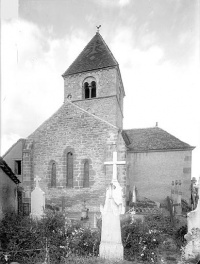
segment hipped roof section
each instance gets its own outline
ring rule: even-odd
[[[136,129],[131,129],[123,130],[122,134],[126,144],[129,150],[135,152],[157,151],[162,150],[162,151],[167,150],[192,150],[196,147],[191,146],[175,137],[162,129],[158,127],[154,127],[150,128]]]
[[[79,55],[75,60],[64,73],[62,76],[64,77],[70,75],[89,71],[94,70],[110,67],[118,66],[118,64],[112,53],[103,39],[101,35],[97,32],[93,38],[90,41]]]

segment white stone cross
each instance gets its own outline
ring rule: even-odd
[[[117,152],[115,152],[117,151],[113,152],[113,161],[109,162],[104,162],[105,165],[113,165],[113,175],[112,182],[118,181],[117,180],[117,165],[122,165],[126,164],[126,161],[117,161]]]
[[[38,176],[36,176],[34,180],[35,182],[36,180],[36,186],[34,187],[39,187],[39,181],[42,179]]]

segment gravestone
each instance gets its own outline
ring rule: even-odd
[[[113,161],[109,162],[104,162],[105,165],[113,165],[113,171],[112,184],[114,185],[113,194],[113,198],[116,204],[119,205],[121,204],[122,205],[122,209],[121,214],[124,214],[125,212],[125,202],[123,196],[123,192],[122,188],[119,183],[117,177],[117,165],[125,165],[126,163],[126,161],[117,161],[117,151],[113,152]]]
[[[190,232],[192,228],[199,228],[200,230],[200,199],[198,199],[197,205],[195,210],[192,211],[187,214],[188,228],[188,232]],[[200,178],[199,176],[198,187],[198,197],[200,197]]]
[[[36,178],[33,180],[36,181],[36,185],[34,189],[31,193],[31,217],[35,219],[40,219],[44,216],[45,202],[45,194],[41,189],[39,186],[39,181],[41,180],[37,175]]]
[[[188,232],[185,236],[186,241],[187,239],[187,244],[184,250],[184,256],[186,260],[191,258],[193,259],[198,256],[198,255],[200,252],[200,199],[198,199],[198,201],[196,209],[188,213],[187,216]],[[199,177],[198,188],[198,195],[200,198],[200,179]]]
[[[191,200],[192,210],[196,209],[196,208],[198,201],[198,186],[196,184],[197,181],[195,177],[193,177],[191,181]]]
[[[114,186],[111,182],[107,191],[106,199],[104,207],[101,204],[100,209],[102,216],[102,220],[101,241],[99,250],[100,254],[100,257],[105,259],[114,260],[123,260],[123,255],[124,251],[121,238],[120,213],[121,215],[122,206],[121,204],[119,205],[116,203],[113,197],[114,190]]]
[[[186,260],[191,259],[195,259],[198,255],[200,252],[200,229],[198,228],[192,228],[190,232],[185,235],[185,239],[187,240],[187,244],[184,249],[184,257]]]
[[[173,202],[173,211],[174,215],[181,215],[182,213],[181,199],[182,197],[181,185],[181,181],[176,180],[175,183],[173,180],[172,183],[171,194],[171,198]]]
[[[132,201],[134,204],[137,200],[137,195],[136,191],[136,187],[134,184],[133,188]]]

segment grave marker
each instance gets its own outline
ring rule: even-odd
[[[113,152],[113,161],[108,162],[104,162],[105,165],[113,165],[113,171],[112,184],[114,185],[115,189],[113,191],[113,198],[117,205],[123,204],[122,205],[122,214],[126,213],[125,212],[125,207],[124,203],[122,187],[120,185],[117,178],[117,165],[122,165],[126,164],[126,161],[117,161],[117,151]]]
[[[187,244],[184,250],[184,256],[186,259],[186,260],[190,258],[196,258],[198,255],[200,251],[200,199],[198,199],[197,205],[196,209],[188,213],[187,216],[188,232],[185,236],[186,240],[187,240]],[[200,198],[200,178],[199,176],[198,187],[198,195]]]
[[[132,201],[134,204],[137,200],[137,196],[136,187],[134,184],[133,188]]]
[[[102,223],[101,238],[101,242],[99,250],[101,258],[113,260],[123,260],[123,256],[124,250],[122,244],[121,235],[120,216],[122,208],[122,204],[118,205],[114,200],[113,194],[114,192],[114,186],[111,182],[107,191],[106,199],[104,207],[101,204],[100,209],[102,216]]]
[[[31,193],[31,217],[35,219],[40,219],[44,216],[45,202],[45,194],[41,189],[39,185],[39,181],[41,180],[37,175],[36,178],[33,180],[36,181],[36,185],[34,189]]]
[[[181,181],[176,180],[175,182],[173,181],[172,180],[171,196],[173,202],[172,207],[173,205],[173,214],[176,215],[181,215],[182,213],[182,209],[181,200],[182,196],[181,185]]]

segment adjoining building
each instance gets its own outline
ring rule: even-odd
[[[18,186],[20,182],[18,178],[16,176],[12,171],[11,169],[1,157],[0,158],[0,219],[2,219],[5,214],[9,212],[13,212],[17,213],[21,209],[19,208],[20,202],[20,197],[21,199],[20,192]]]

